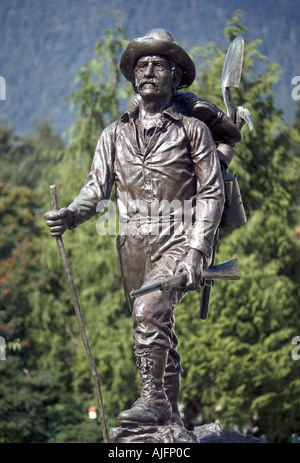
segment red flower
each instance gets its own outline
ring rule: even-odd
[[[7,289],[5,290],[4,291],[4,295],[6,296],[11,292],[9,291],[11,290]]]

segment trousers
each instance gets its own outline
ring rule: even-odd
[[[169,351],[166,369],[166,374],[181,373],[180,355],[177,349],[178,339],[175,330],[175,317],[174,312],[176,307],[186,294],[179,288],[149,293],[132,300],[129,294],[131,290],[174,275],[177,266],[180,261],[188,252],[187,237],[183,227],[179,226],[177,233],[166,236],[151,233],[151,224],[146,223],[139,225],[135,223],[125,227],[122,233],[118,236],[117,243],[121,273],[124,287],[125,295],[132,314],[135,348],[139,349],[160,347]]]

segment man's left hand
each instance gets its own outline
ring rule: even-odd
[[[202,275],[203,267],[203,254],[199,251],[195,249],[190,249],[187,255],[179,264],[176,269],[176,274],[183,273],[181,272],[186,272],[188,277],[187,278],[187,282],[184,288],[186,290],[193,290],[197,289],[200,283]]]

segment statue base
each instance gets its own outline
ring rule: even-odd
[[[251,435],[244,435],[234,431],[225,430],[215,423],[208,424],[196,427],[192,432],[183,427],[178,425],[152,426],[123,427],[113,428],[110,432],[110,438],[112,443],[179,443],[183,444],[202,443],[262,443],[262,440]]]

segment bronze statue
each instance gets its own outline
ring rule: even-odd
[[[116,185],[116,198],[123,225],[117,240],[117,245],[125,293],[132,314],[135,344],[134,348],[141,381],[141,395],[131,408],[120,413],[118,419],[120,426],[177,424],[183,426],[178,407],[180,392],[181,364],[177,346],[178,340],[174,330],[174,310],[188,291],[198,288],[203,267],[208,268],[212,262],[216,233],[224,217],[224,174],[233,155],[232,146],[241,139],[240,132],[235,123],[213,104],[190,93],[177,91],[192,84],[195,78],[195,65],[186,52],[177,44],[169,33],[162,29],[154,29],[143,37],[131,40],[121,58],[120,67],[124,75],[132,84],[138,95],[135,108],[107,127],[99,138],[90,172],[79,194],[70,205],[55,212],[49,211],[45,215],[52,236],[59,236],[67,229],[73,229],[99,212],[99,203],[110,198],[112,186]],[[132,298],[131,291],[183,272],[187,273],[186,284]],[[238,207],[238,223],[244,222],[243,209]]]

